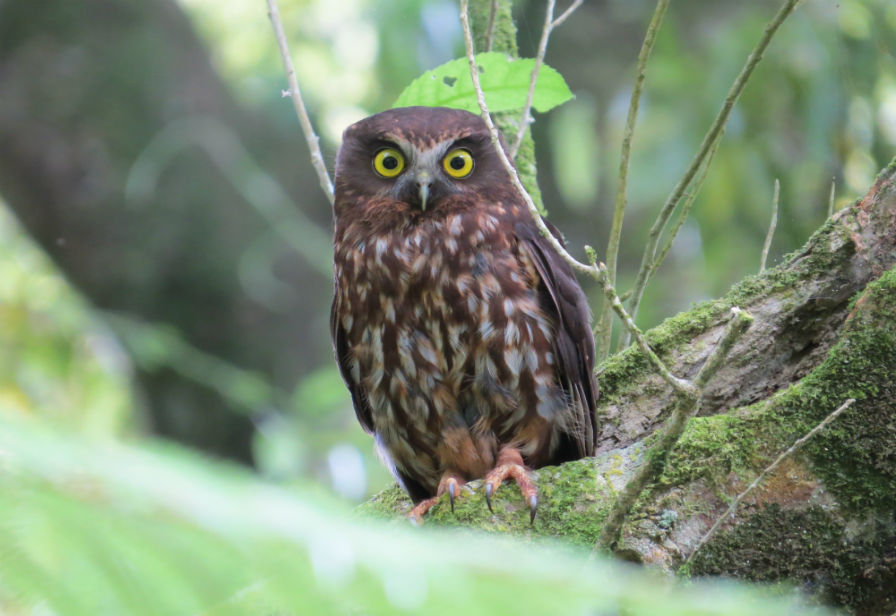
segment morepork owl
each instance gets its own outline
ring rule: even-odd
[[[534,519],[538,493],[526,470],[593,455],[596,443],[594,348],[586,299],[570,268],[542,237],[498,157],[483,119],[469,112],[444,108],[409,107],[386,111],[357,122],[345,131],[337,162],[335,181],[335,294],[330,321],[337,362],[348,387],[359,422],[371,434],[394,475],[416,504],[410,516],[418,520],[447,491],[453,504],[461,484],[484,477],[487,502],[502,481],[512,477],[520,487]]]

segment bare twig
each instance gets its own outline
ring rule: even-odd
[[[774,185],[774,190],[772,204],[772,214],[769,227],[762,250],[759,272],[761,273],[765,270],[768,255],[776,227],[777,223],[780,185],[779,181],[776,177]]]
[[[662,376],[673,388],[680,395],[690,396],[694,393],[693,386],[687,380],[681,379],[672,374],[662,361],[650,347],[643,335],[623,306],[613,287],[609,282],[606,267],[603,263],[596,263],[598,270],[603,274],[599,281],[603,288],[608,303],[634,337],[636,342],[641,350]]]
[[[834,211],[835,198],[836,178],[832,177],[831,187],[830,190],[828,204],[828,219],[833,215]]]
[[[661,234],[678,203],[692,182],[702,164],[722,134],[732,109],[761,58],[783,21],[793,12],[800,0],[786,0],[773,19],[767,25],[761,38],[748,57],[744,66],[734,82],[721,108],[684,175],[675,187],[664,204],[653,226],[651,227],[629,305],[629,312],[636,318],[642,296],[656,259],[656,251]],[[630,337],[624,336],[621,346],[627,346]]]
[[[460,17],[464,38],[466,53],[474,89],[483,119],[487,126],[495,149],[499,159],[510,177],[511,181],[523,199],[540,233],[551,245],[561,258],[567,262],[575,270],[599,280],[600,272],[596,267],[582,263],[571,256],[559,240],[550,232],[538,211],[537,207],[521,182],[519,175],[500,143],[498,130],[491,117],[484,96],[475,59],[472,36],[468,14],[468,0],[460,0]]]
[[[489,15],[486,33],[486,51],[492,51],[494,40],[494,36],[496,20],[498,0],[491,0],[490,5]]]
[[[718,140],[710,152],[702,168],[699,176],[684,196],[685,200],[678,217],[674,225],[668,234],[665,244],[659,253],[651,268],[650,276],[653,276],[666,257],[680,229],[689,216],[689,213],[707,175],[719,143]],[[632,291],[628,291],[629,296]]]
[[[679,394],[678,401],[669,419],[662,429],[656,444],[644,454],[644,462],[627,483],[618,496],[605,522],[595,547],[595,551],[610,551],[615,546],[626,518],[643,491],[650,482],[659,478],[664,471],[669,454],[681,437],[689,419],[699,410],[702,389],[719,368],[733,345],[751,323],[752,317],[740,309],[732,308],[732,317],[720,341],[704,365],[687,394]]]
[[[319,139],[314,130],[307,112],[299,87],[294,66],[291,57],[278,9],[276,0],[267,0],[269,16],[274,29],[289,86],[288,94],[292,101],[300,122],[311,156],[311,163],[318,175],[321,187],[332,205],[334,201],[334,189],[319,146]]]
[[[703,546],[712,538],[719,527],[729,518],[734,515],[742,500],[751,492],[787,458],[804,445],[808,440],[821,431],[854,403],[856,399],[848,399],[839,407],[831,413],[821,422],[782,453],[741,493],[733,500],[728,509],[703,536],[685,562],[685,566],[690,562]]]
[[[555,4],[555,0],[548,0],[545,19],[534,65],[531,73],[529,87],[521,118],[519,128],[509,153],[511,159],[515,159],[527,129],[531,121],[531,109],[538,77],[546,52],[548,41],[553,25],[553,16]]]
[[[552,24],[552,28],[556,28],[566,21],[576,9],[583,4],[584,0],[575,0],[559,17],[554,20]]]
[[[706,360],[693,381],[695,386],[702,391],[711,378],[718,370],[734,344],[753,321],[753,317],[748,313],[737,307],[732,307],[730,311],[732,318],[728,325],[719,342]]]
[[[519,127],[513,143],[510,148],[510,158],[515,159],[522,143],[527,129],[531,122],[531,112],[538,76],[544,60],[550,35],[554,28],[560,25],[581,5],[584,0],[575,0],[559,18],[553,19],[555,0],[548,0],[548,4],[541,37],[535,60],[535,64],[531,73],[529,88],[523,110]]]
[[[617,260],[626,201],[627,181],[631,147],[648,60],[653,49],[657,33],[667,8],[669,0],[659,0],[650,22],[637,60],[636,77],[630,101],[621,150],[618,185],[614,210],[606,256],[607,273],[610,285],[616,285]],[[598,321],[597,360],[605,359],[609,354],[612,333],[611,306],[605,301]]]

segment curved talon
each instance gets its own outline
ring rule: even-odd
[[[533,525],[538,505],[537,490],[528,470],[525,466],[520,451],[512,447],[505,447],[499,453],[496,466],[488,472],[485,478],[485,496],[490,511],[494,513],[491,502],[491,497],[504,481],[511,478],[516,482],[529,509],[530,517],[530,525]]]
[[[456,489],[457,485],[456,481],[450,480],[449,479],[448,486],[449,500],[452,513],[456,512],[455,511],[455,507]]]

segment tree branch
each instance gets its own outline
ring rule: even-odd
[[[678,400],[670,418],[662,430],[656,444],[644,454],[644,462],[618,496],[601,530],[595,549],[599,551],[611,551],[618,540],[623,523],[637,500],[648,484],[660,477],[665,469],[668,456],[681,437],[689,419],[699,410],[701,394],[706,384],[718,370],[734,344],[752,322],[752,317],[738,308],[732,308],[730,321],[721,339],[705,362],[688,392],[677,391]]]
[[[295,70],[280,17],[276,0],[267,0],[269,18],[272,23],[289,85],[288,94],[292,101],[311,155],[311,163],[319,178],[320,185],[331,205],[334,203],[334,189],[319,146],[319,139],[314,130],[307,112],[299,87]]]
[[[729,518],[733,516],[743,499],[750,493],[771,473],[787,458],[797,451],[809,440],[827,426],[854,403],[855,399],[850,398],[839,407],[828,415],[825,419],[778,456],[747,488],[734,499],[728,509],[702,537],[685,562],[684,567],[688,564],[706,543],[712,538],[719,527]]]
[[[576,0],[552,23],[552,27],[555,28],[559,26],[567,20],[575,10],[579,8],[583,4],[584,0]]]
[[[673,244],[678,232],[688,218],[689,213],[706,177],[718,147],[720,141],[716,141],[707,158],[700,172],[699,176],[684,196],[685,200],[678,217],[673,227],[670,231],[663,247],[651,267],[650,276],[653,276],[665,259]],[[629,298],[632,291],[630,289]]]

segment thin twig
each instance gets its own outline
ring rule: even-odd
[[[605,522],[595,546],[595,551],[611,551],[618,540],[623,525],[631,509],[648,484],[661,476],[664,471],[669,454],[681,437],[689,419],[699,411],[702,388],[721,366],[732,346],[750,324],[752,317],[744,311],[732,308],[732,317],[719,343],[708,358],[695,381],[700,387],[691,386],[691,391],[686,395],[680,394],[677,402],[668,421],[663,427],[656,444],[644,454],[644,462],[627,483],[618,496]]]
[[[610,285],[616,285],[617,261],[626,201],[627,183],[631,147],[648,60],[652,52],[658,31],[670,0],[659,0],[653,14],[638,56],[635,81],[630,101],[621,150],[618,184],[613,218],[611,226],[606,256],[606,264]],[[609,356],[612,332],[611,307],[606,301],[602,308],[598,324],[597,357],[599,361]]]
[[[554,20],[552,24],[552,28],[556,28],[566,21],[576,9],[583,4],[584,0],[575,0],[559,17]]]
[[[486,51],[492,51],[494,40],[498,0],[492,0],[490,3],[490,7],[487,28]]]
[[[653,276],[665,259],[680,229],[689,216],[689,213],[707,175],[718,146],[719,141],[716,141],[702,168],[699,176],[692,185],[690,189],[684,196],[685,200],[678,217],[672,228],[668,234],[666,241],[659,253],[651,268],[650,276]]]
[[[740,337],[753,321],[753,317],[748,313],[737,307],[730,308],[732,318],[728,325],[719,342],[706,360],[693,381],[695,386],[702,391],[713,375],[717,372],[733,345]]]
[[[546,52],[548,41],[553,25],[553,14],[556,0],[548,0],[545,19],[541,37],[530,79],[529,87],[524,107],[522,113],[519,128],[514,141],[510,148],[509,157],[515,159],[527,129],[531,121],[531,110],[538,77]]]
[[[751,492],[772,472],[787,458],[799,449],[810,439],[833,421],[854,403],[856,399],[847,400],[805,435],[792,444],[787,450],[782,453],[741,493],[733,500],[728,509],[703,536],[685,562],[685,566],[691,561],[697,553],[712,537],[720,526],[729,518],[733,516],[743,499]]]
[[[657,244],[664,228],[675,208],[693,180],[698,170],[721,135],[733,108],[751,75],[781,24],[793,11],[800,0],[787,0],[766,27],[762,36],[735,80],[721,108],[684,175],[667,198],[653,226],[651,227],[629,305],[629,311],[633,317],[637,316],[639,306],[656,257]],[[620,346],[627,346],[629,338],[625,336]]]
[[[600,273],[596,267],[582,263],[571,256],[559,240],[550,232],[538,211],[537,207],[523,185],[517,171],[501,146],[498,130],[491,117],[484,96],[475,59],[472,36],[468,14],[468,0],[460,0],[460,17],[464,38],[465,46],[471,77],[482,117],[488,128],[495,150],[511,181],[523,199],[540,233],[550,244],[560,257],[568,263],[575,270],[599,280]]]
[[[593,249],[586,245],[586,250],[589,254],[590,264],[585,264],[572,257],[563,245],[548,229],[535,204],[523,185],[517,171],[501,146],[498,130],[491,118],[481,86],[473,48],[473,42],[468,13],[468,0],[460,0],[460,17],[464,38],[465,46],[471,77],[482,117],[488,128],[497,155],[518,192],[523,199],[538,230],[559,256],[575,270],[591,277],[602,285],[607,297],[648,358],[657,368],[665,380],[678,392],[684,395],[691,395],[692,387],[689,382],[674,376],[652,350],[622,305],[612,286],[606,283],[606,268],[602,263],[598,263]]]
[[[762,251],[759,272],[761,273],[765,270],[768,255],[776,227],[777,223],[780,185],[778,178],[775,179],[772,206],[772,213],[768,231],[764,243]]]
[[[299,87],[294,66],[290,54],[285,33],[282,25],[276,0],[267,0],[268,13],[274,29],[289,86],[288,94],[292,101],[296,112],[311,155],[311,162],[319,178],[320,184],[331,205],[334,203],[334,189],[319,146],[319,138],[314,130],[307,112]]]
[[[662,361],[650,347],[645,338],[630,316],[625,310],[613,287],[609,282],[606,266],[602,263],[596,263],[598,270],[603,274],[599,281],[602,286],[608,303],[634,337],[636,342],[641,350],[662,376],[673,388],[678,394],[688,396],[693,395],[694,391],[692,384],[686,380],[675,377]]]
[[[832,216],[834,212],[835,193],[836,183],[836,178],[832,177],[831,187],[830,190],[828,204],[828,219]]]

